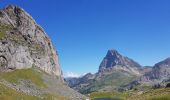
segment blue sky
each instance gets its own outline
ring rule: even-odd
[[[59,54],[60,60],[60,64],[64,73],[73,73],[81,74],[89,72],[93,73],[97,71],[100,63],[106,54],[107,50],[113,48],[119,51],[120,53],[133,59],[140,63],[142,65],[153,65],[158,62],[170,56],[170,5],[169,7],[170,1],[168,0],[0,0],[0,6],[1,8],[9,4],[15,4],[20,6],[25,9],[28,13],[32,15],[35,20],[42,26],[51,38]]]

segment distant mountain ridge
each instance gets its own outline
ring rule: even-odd
[[[167,58],[167,59],[156,64],[152,67],[153,66],[146,67],[148,66],[142,66],[133,60],[127,57],[122,56],[119,52],[113,49],[110,50],[109,49],[106,55],[100,64],[98,72],[94,74],[91,74],[89,73],[82,77],[78,78],[71,79],[67,80],[69,86],[74,89],[82,93],[89,93],[95,91],[115,91],[130,89],[137,86],[138,85],[147,85],[152,86],[156,84],[160,84],[164,82],[170,81],[170,58]]]
[[[132,81],[138,77],[141,76],[142,72],[142,66],[133,60],[127,57],[125,57],[120,54],[115,50],[113,49],[108,51],[106,55],[100,64],[98,72],[94,74],[89,73],[82,77],[78,78],[70,79],[66,79],[67,82],[70,87],[82,93],[86,93],[94,91],[100,91],[113,89],[117,89],[122,85],[124,85]]]
[[[151,71],[147,73],[140,78],[140,83],[151,84],[157,84],[162,82],[166,80],[169,80],[170,78],[170,58],[168,58],[154,65]]]

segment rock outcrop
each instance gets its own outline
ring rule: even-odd
[[[50,39],[47,35],[45,31],[39,26],[31,16],[22,9],[17,6],[10,5],[0,11],[0,71],[8,71],[16,69],[30,68],[34,66],[38,67],[44,71],[50,74],[55,74],[53,75],[61,76],[61,70],[59,65],[58,56],[55,49],[54,48]]]

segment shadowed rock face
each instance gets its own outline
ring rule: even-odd
[[[29,68],[33,66],[36,66],[48,73],[50,74],[54,74],[58,76],[61,76],[61,72],[58,60],[58,56],[51,42],[51,41],[45,32],[34,20],[31,16],[22,9],[16,6],[14,6],[10,5],[0,11],[0,70],[3,71],[7,71],[13,69],[18,69]]]
[[[131,59],[127,57],[125,57],[121,55],[115,50],[108,50],[107,54],[101,63],[99,67],[99,72],[103,72],[108,71],[112,69],[124,70],[125,71],[129,72],[133,74],[140,75],[141,66],[136,62]]]

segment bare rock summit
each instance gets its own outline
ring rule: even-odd
[[[125,57],[120,54],[119,53],[119,52],[113,49],[110,50],[109,49],[106,55],[101,63],[99,67],[99,73],[115,70],[122,70],[126,72],[128,72],[132,74],[139,75],[141,75],[141,65],[136,62],[133,60],[127,57]]]

